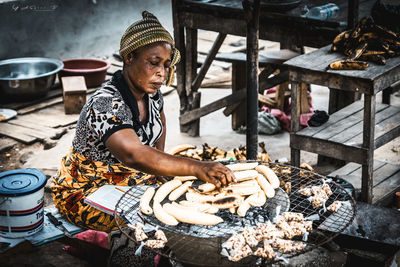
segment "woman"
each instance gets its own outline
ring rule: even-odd
[[[62,215],[64,215],[73,223],[84,228],[109,232],[115,228],[113,217],[84,204],[83,199],[105,184],[126,185],[133,185],[141,183],[150,184],[155,182],[154,175],[171,176],[180,176],[193,175],[204,181],[213,183],[218,187],[228,184],[232,179],[232,172],[220,163],[212,162],[204,162],[172,156],[163,152],[166,135],[162,96],[159,89],[164,82],[171,85],[175,67],[180,57],[171,36],[161,25],[155,16],[145,11],[142,20],[131,25],[122,36],[120,46],[120,54],[123,59],[123,70],[115,73],[110,81],[104,84],[87,102],[81,112],[71,150],[63,159],[58,174],[54,177],[53,200]]]

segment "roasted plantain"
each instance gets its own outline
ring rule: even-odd
[[[344,47],[345,43],[349,38],[351,34],[351,32],[350,30],[339,33],[336,37],[335,37],[332,43],[332,45],[337,49],[333,50],[333,46],[332,48],[332,51],[338,51],[342,50]]]
[[[370,50],[369,51],[368,49],[364,51],[362,55],[364,56],[375,55],[383,55],[381,56],[385,55],[385,52],[384,51]]]
[[[349,59],[355,60],[356,59],[360,57],[367,48],[368,44],[367,42],[363,42],[349,55]]]
[[[363,70],[367,68],[368,67],[368,63],[364,61],[353,60],[349,59],[344,59],[346,60],[340,60],[333,62],[329,64],[329,68],[335,70]]]
[[[373,28],[374,22],[372,18],[370,17],[365,17],[361,19],[354,29],[351,34],[351,38],[353,39],[357,39],[364,33],[369,31]]]

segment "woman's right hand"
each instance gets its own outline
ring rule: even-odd
[[[226,186],[230,183],[235,179],[233,174],[231,170],[222,164],[218,162],[210,162],[198,161],[195,167],[195,176],[202,181],[214,184],[218,189],[222,186]]]

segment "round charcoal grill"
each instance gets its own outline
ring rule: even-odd
[[[302,251],[291,253],[279,253],[280,257],[289,258],[311,250],[328,242],[347,228],[353,220],[356,214],[356,207],[355,202],[351,195],[342,187],[325,177],[310,171],[287,165],[263,162],[259,161],[260,164],[265,164],[274,170],[281,182],[281,186],[276,191],[275,197],[267,200],[266,204],[262,207],[251,207],[244,218],[225,210],[221,210],[216,214],[224,219],[222,223],[212,226],[203,226],[180,223],[176,226],[169,226],[162,223],[152,215],[143,215],[139,209],[139,199],[148,186],[139,186],[133,187],[124,194],[116,205],[115,215],[124,219],[128,225],[122,225],[116,220],[118,227],[127,237],[136,242],[135,237],[130,235],[129,227],[138,222],[149,224],[160,227],[166,234],[168,241],[163,249],[153,249],[158,253],[175,261],[202,266],[243,266],[265,264],[273,261],[253,256],[246,257],[237,262],[229,261],[227,257],[221,255],[222,245],[234,232],[241,233],[244,227],[253,227],[260,223],[273,220],[277,212],[289,211],[302,213],[306,217],[313,218],[313,230],[309,233],[306,247]],[[333,194],[329,198],[325,204],[326,208],[336,200],[342,201],[342,207],[336,212],[331,212],[321,207],[315,208],[307,197],[298,192],[302,188],[321,185],[325,182],[329,184]],[[249,162],[255,161],[230,161],[221,163],[226,164]],[[194,188],[201,183],[197,181],[193,183]],[[296,237],[292,239],[301,241],[302,237]],[[183,195],[178,201],[185,199]],[[167,198],[162,204],[168,202]]]

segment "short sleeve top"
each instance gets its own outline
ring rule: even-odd
[[[110,164],[119,163],[118,159],[114,157],[105,145],[105,141],[114,133],[119,130],[129,128],[135,131],[141,142],[145,145],[154,146],[161,136],[163,131],[163,128],[160,114],[163,108],[163,100],[161,92],[159,91],[152,95],[145,95],[145,100],[147,104],[147,121],[142,124],[139,119],[139,112],[137,103],[124,78],[121,71],[117,71],[113,76],[112,79],[104,84],[101,89],[97,90],[93,96],[88,99],[81,112],[76,128],[76,133],[73,142],[73,146],[77,152],[85,157],[94,161],[101,161]]]

